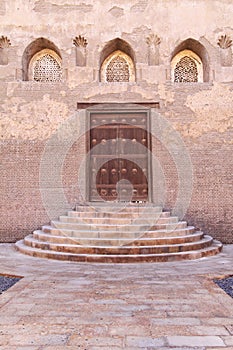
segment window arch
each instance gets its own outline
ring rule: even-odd
[[[173,59],[171,63],[172,73],[172,81],[175,82],[203,82],[203,65],[201,60],[200,57],[190,50],[184,50],[180,52],[179,52]]]
[[[62,76],[61,61],[60,57],[52,50],[48,49],[44,49],[34,55],[31,60],[29,64],[29,79],[34,81],[41,82],[57,82],[61,81]]]
[[[134,65],[132,59],[126,54],[119,50],[117,50],[107,57],[103,63],[101,69],[101,81],[110,82],[126,82],[135,81]]]
[[[135,81],[135,57],[134,52],[129,44],[125,41],[119,38],[117,38],[108,42],[103,49],[100,56],[100,81],[107,82],[131,82]]]
[[[188,38],[180,43],[173,52],[171,56],[171,78],[173,82],[209,82],[209,56],[205,46],[198,41],[192,38]]]
[[[36,81],[61,81],[62,61],[60,52],[56,45],[48,39],[42,37],[35,40],[28,45],[24,51],[22,59],[22,66],[23,80],[34,80],[34,76]]]

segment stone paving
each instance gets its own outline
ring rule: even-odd
[[[117,264],[95,264],[64,262],[30,257],[15,251],[13,244],[0,244],[0,274],[24,276],[20,281],[0,296],[0,350],[7,350],[110,350],[138,350],[145,349],[208,350],[233,349],[233,299],[211,281],[215,277],[233,274],[233,245],[225,246],[221,254],[196,261],[188,261],[167,263]]]

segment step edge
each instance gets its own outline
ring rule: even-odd
[[[81,248],[86,249],[84,248],[107,249],[111,249],[115,250],[120,249],[126,249],[131,250],[135,248],[136,249],[140,249],[140,248],[144,249],[155,248],[166,248],[183,246],[188,247],[196,244],[207,243],[211,242],[210,243],[214,242],[212,237],[207,235],[207,237],[203,237],[203,239],[198,241],[193,242],[189,242],[177,244],[160,245],[142,246],[113,246],[103,246],[83,245],[78,245],[77,243],[77,248]],[[24,238],[25,241],[25,239],[29,242],[35,243],[39,243],[42,245],[46,245],[48,244],[53,247],[62,247],[71,248],[75,246],[74,244],[66,244],[43,241],[41,241],[36,239],[31,235],[29,235]]]

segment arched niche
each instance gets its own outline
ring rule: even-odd
[[[59,50],[55,44],[49,40],[41,37],[35,40],[28,45],[23,54],[22,61],[23,80],[26,81],[31,79],[31,73],[29,68],[31,68],[32,64],[33,57],[37,57],[35,55],[42,53],[43,53],[44,50],[48,50],[52,56],[56,59],[61,63],[62,58]]]
[[[196,64],[199,75],[198,82],[208,82],[209,80],[209,57],[206,48],[198,41],[194,39],[190,38],[189,38],[179,44],[172,53],[171,60],[172,81],[174,81],[174,72],[175,68],[174,65],[176,64],[177,66],[178,59],[182,59],[183,57],[186,57],[186,64],[190,64],[192,66],[191,59]],[[184,63],[184,59],[183,59],[183,63]]]
[[[184,50],[182,51],[181,51],[175,55],[171,62],[171,69],[172,81],[175,82],[203,82],[203,65],[200,57],[190,50]]]
[[[117,66],[120,72],[121,67],[125,72],[124,80],[118,79],[114,81],[129,81],[130,82],[135,81],[135,55],[133,50],[129,44],[125,41],[119,38],[117,38],[108,42],[103,49],[100,56],[100,81],[104,81],[106,82],[112,80],[108,80],[108,76],[109,69],[114,70]],[[117,72],[113,74],[116,78]],[[128,79],[125,77],[128,76]],[[115,79],[114,77],[112,81]]]

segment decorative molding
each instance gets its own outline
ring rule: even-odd
[[[228,67],[232,66],[232,42],[231,37],[225,34],[220,36],[217,43],[221,50],[220,51],[220,61],[222,66],[224,67]]]
[[[229,36],[225,34],[226,35],[221,35],[221,37],[219,38],[217,43],[220,48],[223,49],[227,49],[231,47],[232,45],[232,40],[230,38],[230,36]]]
[[[9,48],[11,45],[11,43],[9,39],[5,36],[1,36],[0,39],[0,48],[2,49]]]
[[[159,36],[155,34],[151,33],[146,39],[146,42],[148,46],[148,63],[150,66],[154,66],[159,65],[159,45],[161,42],[161,40]]]
[[[76,55],[76,66],[82,67],[86,66],[87,55],[86,48],[88,44],[87,39],[84,37],[80,35],[78,36],[77,36],[73,39],[73,43],[75,47]]]
[[[146,38],[146,42],[148,45],[149,46],[156,46],[160,44],[161,42],[161,38],[155,34],[151,33],[153,34],[151,34]]]
[[[74,40],[73,38],[73,44],[77,47],[81,47],[86,48],[86,47],[88,44],[87,39],[83,37],[80,35],[78,36],[76,36]]]
[[[7,50],[11,45],[10,41],[7,37],[2,35],[0,38],[0,65],[8,65],[9,62],[8,57],[8,50]]]

